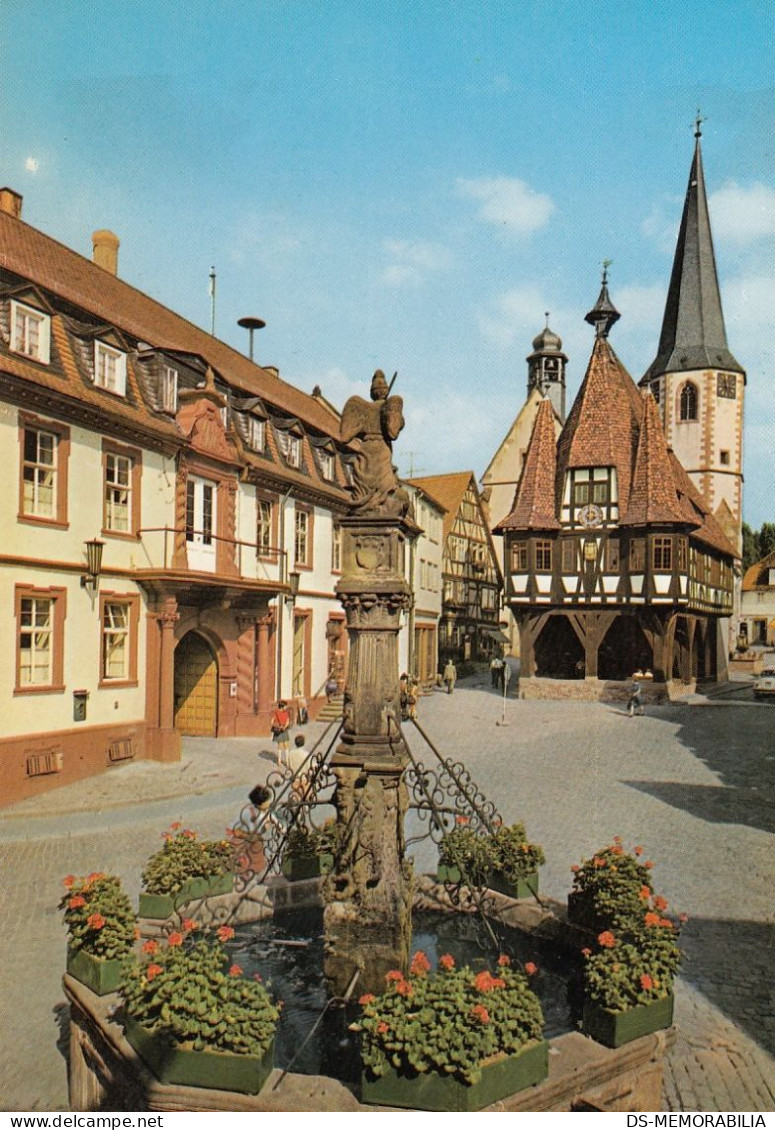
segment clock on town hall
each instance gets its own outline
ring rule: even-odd
[[[577,513],[577,521],[585,528],[594,528],[600,525],[603,519],[603,513],[599,505],[592,502],[581,507]]]

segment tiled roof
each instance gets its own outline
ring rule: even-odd
[[[657,355],[640,383],[645,383],[666,372],[677,372],[719,367],[742,373],[743,369],[728,349],[714,254],[699,140],[698,135],[691,168],[664,315]]]
[[[595,342],[586,374],[558,441],[557,502],[558,509],[566,471],[570,468],[585,467],[616,467],[619,498],[628,498],[641,412],[640,393],[606,338],[598,337]]]
[[[775,551],[761,560],[750,566],[745,572],[742,583],[742,591],[752,591],[761,588],[768,588],[772,587],[769,583],[769,569],[775,569]]]
[[[668,449],[673,476],[680,504],[688,522],[699,526],[691,531],[692,539],[702,542],[726,555],[739,559],[739,553],[730,542],[672,449]]]
[[[326,434],[339,433],[333,413],[315,398],[300,391],[224,343],[109,272],[22,221],[0,210],[0,266],[54,294],[138,340],[146,341],[158,349],[188,352],[200,355],[235,388],[249,394],[261,396],[270,404]]]
[[[555,437],[554,412],[551,401],[546,397],[539,406],[511,512],[493,531],[499,533],[508,529],[520,530],[533,529],[558,529],[560,525],[555,513],[555,481],[557,450]]]
[[[472,470],[442,475],[417,477],[406,480],[412,485],[420,488],[431,495],[445,510],[443,525],[443,536],[445,541],[453,526],[465,493],[474,476]]]
[[[621,525],[673,524],[687,522],[687,516],[680,505],[672,470],[665,435],[662,427],[656,402],[651,392],[646,389],[642,392],[643,408],[634,471],[627,505],[620,520]],[[695,518],[694,525],[700,525],[699,520]]]

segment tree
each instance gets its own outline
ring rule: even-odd
[[[775,523],[770,522],[763,523],[758,533],[758,551],[759,559],[766,557],[775,552]]]
[[[747,523],[743,522],[742,529],[742,536],[743,540],[742,551],[742,566],[744,571],[759,560],[759,539],[758,532],[752,529]]]

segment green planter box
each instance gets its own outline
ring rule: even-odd
[[[334,864],[333,854],[326,853],[318,856],[308,857],[287,857],[283,859],[281,867],[282,873],[290,881],[296,881],[316,878],[329,873],[332,869]]]
[[[126,1024],[126,1039],[162,1083],[192,1086],[256,1094],[262,1089],[273,1068],[274,1041],[262,1056],[240,1055],[224,1052],[183,1050],[172,1047],[165,1039],[128,1017]]]
[[[68,973],[98,995],[104,995],[117,991],[123,980],[122,971],[122,959],[107,959],[96,957],[81,949],[68,951],[66,968]]]
[[[468,1085],[450,1076],[433,1072],[409,1076],[401,1075],[392,1069],[374,1080],[364,1073],[361,1084],[361,1101],[365,1104],[399,1107],[408,1109],[459,1112],[473,1112],[544,1080],[548,1073],[548,1042],[542,1041],[528,1044],[516,1054],[484,1065],[479,1083]]]
[[[231,892],[233,888],[233,874],[227,875],[209,879],[203,878],[192,879],[186,883],[174,894],[160,895],[141,891],[139,901],[139,917],[155,919],[167,919],[181,906],[193,900]]]
[[[509,880],[501,872],[492,872],[489,877],[489,888],[514,899],[523,899],[538,895],[539,881],[538,873],[534,872],[521,878],[515,883]]]
[[[589,1035],[607,1047],[617,1048],[633,1040],[671,1026],[673,1021],[674,998],[672,993],[665,997],[650,1003],[619,1012],[614,1012],[603,1008],[592,1002],[586,1001],[583,1008],[582,1028]]]

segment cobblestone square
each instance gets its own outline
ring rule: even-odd
[[[629,844],[640,843],[654,863],[655,883],[674,909],[690,916],[682,937],[686,955],[676,994],[677,1041],[666,1068],[663,1110],[768,1111],[775,1109],[775,993],[773,989],[773,856],[775,824],[775,707],[751,702],[744,690],[648,709],[644,717],[629,718],[616,704],[508,700],[505,709],[486,679],[462,680],[452,696],[434,691],[419,701],[419,721],[445,755],[464,760],[483,791],[495,800],[506,820],[524,820],[531,838],[544,846],[548,860],[541,877],[542,893],[563,901],[570,886],[570,866],[618,834]],[[61,985],[66,938],[57,909],[63,875],[100,869],[120,873],[133,899],[138,893],[142,866],[171,820],[180,819],[205,834],[218,835],[237,816],[248,789],[271,770],[268,741],[187,739],[180,765],[133,764],[5,810],[0,818],[1,869],[6,912],[1,944],[3,988],[0,1004],[0,1104],[4,1110],[67,1110],[67,1017]],[[418,870],[432,870],[436,854],[429,844],[414,851]],[[407,739],[417,757],[426,757],[419,733],[409,728]],[[306,729],[312,740],[323,728],[315,723]]]

